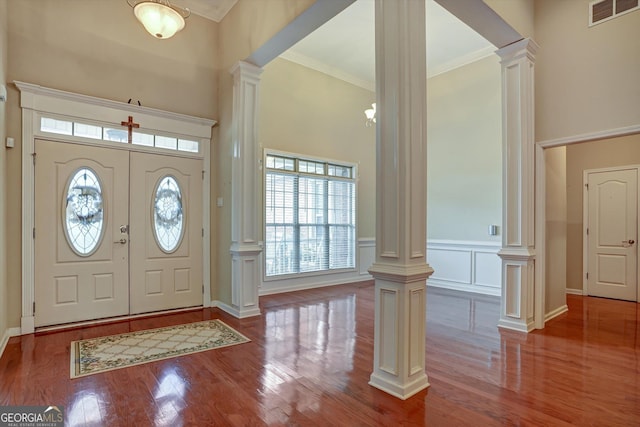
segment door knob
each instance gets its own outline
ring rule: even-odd
[[[125,238],[121,238],[120,240],[114,242],[114,243],[125,244],[127,243],[127,240]]]
[[[636,241],[631,239],[627,241],[628,244],[633,245],[635,242]]]

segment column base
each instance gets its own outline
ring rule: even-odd
[[[389,380],[379,375],[378,376],[375,372],[371,374],[369,384],[374,387],[403,400],[407,399],[430,386],[427,375],[423,374],[408,383],[403,383],[396,381]]]
[[[375,263],[369,270],[375,279],[375,312],[374,365],[369,384],[400,399],[406,399],[429,386],[428,378],[425,371],[426,286],[426,279],[434,272],[428,264],[404,265],[394,265]]]
[[[497,327],[528,333],[535,329],[534,308],[536,304],[534,300],[534,284],[535,253],[531,248],[515,247],[503,247],[498,254],[502,260],[502,297],[500,319]]]
[[[255,316],[259,316],[261,313],[259,307],[253,307],[243,310],[231,305],[226,304],[220,301],[212,301],[212,307],[216,307],[237,318],[241,319]]]
[[[535,329],[535,323],[532,321],[527,322],[514,319],[506,318],[501,318],[498,323],[497,327],[504,329],[528,333]]]
[[[222,303],[218,304],[220,308],[238,318],[245,318],[260,315],[258,288],[260,284],[260,255],[262,250],[260,246],[256,245],[240,245],[234,244],[231,249],[232,261],[232,302],[231,306]]]

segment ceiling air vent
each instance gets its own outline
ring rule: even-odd
[[[592,26],[629,12],[636,10],[640,10],[639,2],[640,0],[602,0],[598,1],[594,1],[589,4],[589,26]]]

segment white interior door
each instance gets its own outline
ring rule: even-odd
[[[120,226],[128,224],[128,192],[121,193],[118,189],[128,188],[128,152],[102,148],[35,140],[35,149],[37,160],[35,171],[35,304],[35,327],[123,315],[129,313],[128,254],[127,235],[120,232]]]
[[[588,295],[626,300],[637,301],[637,225],[638,221],[637,206],[638,177],[636,168],[623,170],[588,173],[588,200],[587,205],[588,215],[587,255],[588,259],[587,274],[587,289]]]
[[[131,185],[130,189],[131,217],[130,231],[131,247],[131,314],[202,305],[203,286],[202,265],[202,178],[203,162],[199,159],[181,158],[141,153],[131,153]]]

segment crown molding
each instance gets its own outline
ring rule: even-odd
[[[315,59],[289,50],[281,54],[280,58],[290,61],[325,74],[370,91],[375,93],[375,83],[355,76],[345,72],[335,67],[331,67],[324,63]]]

